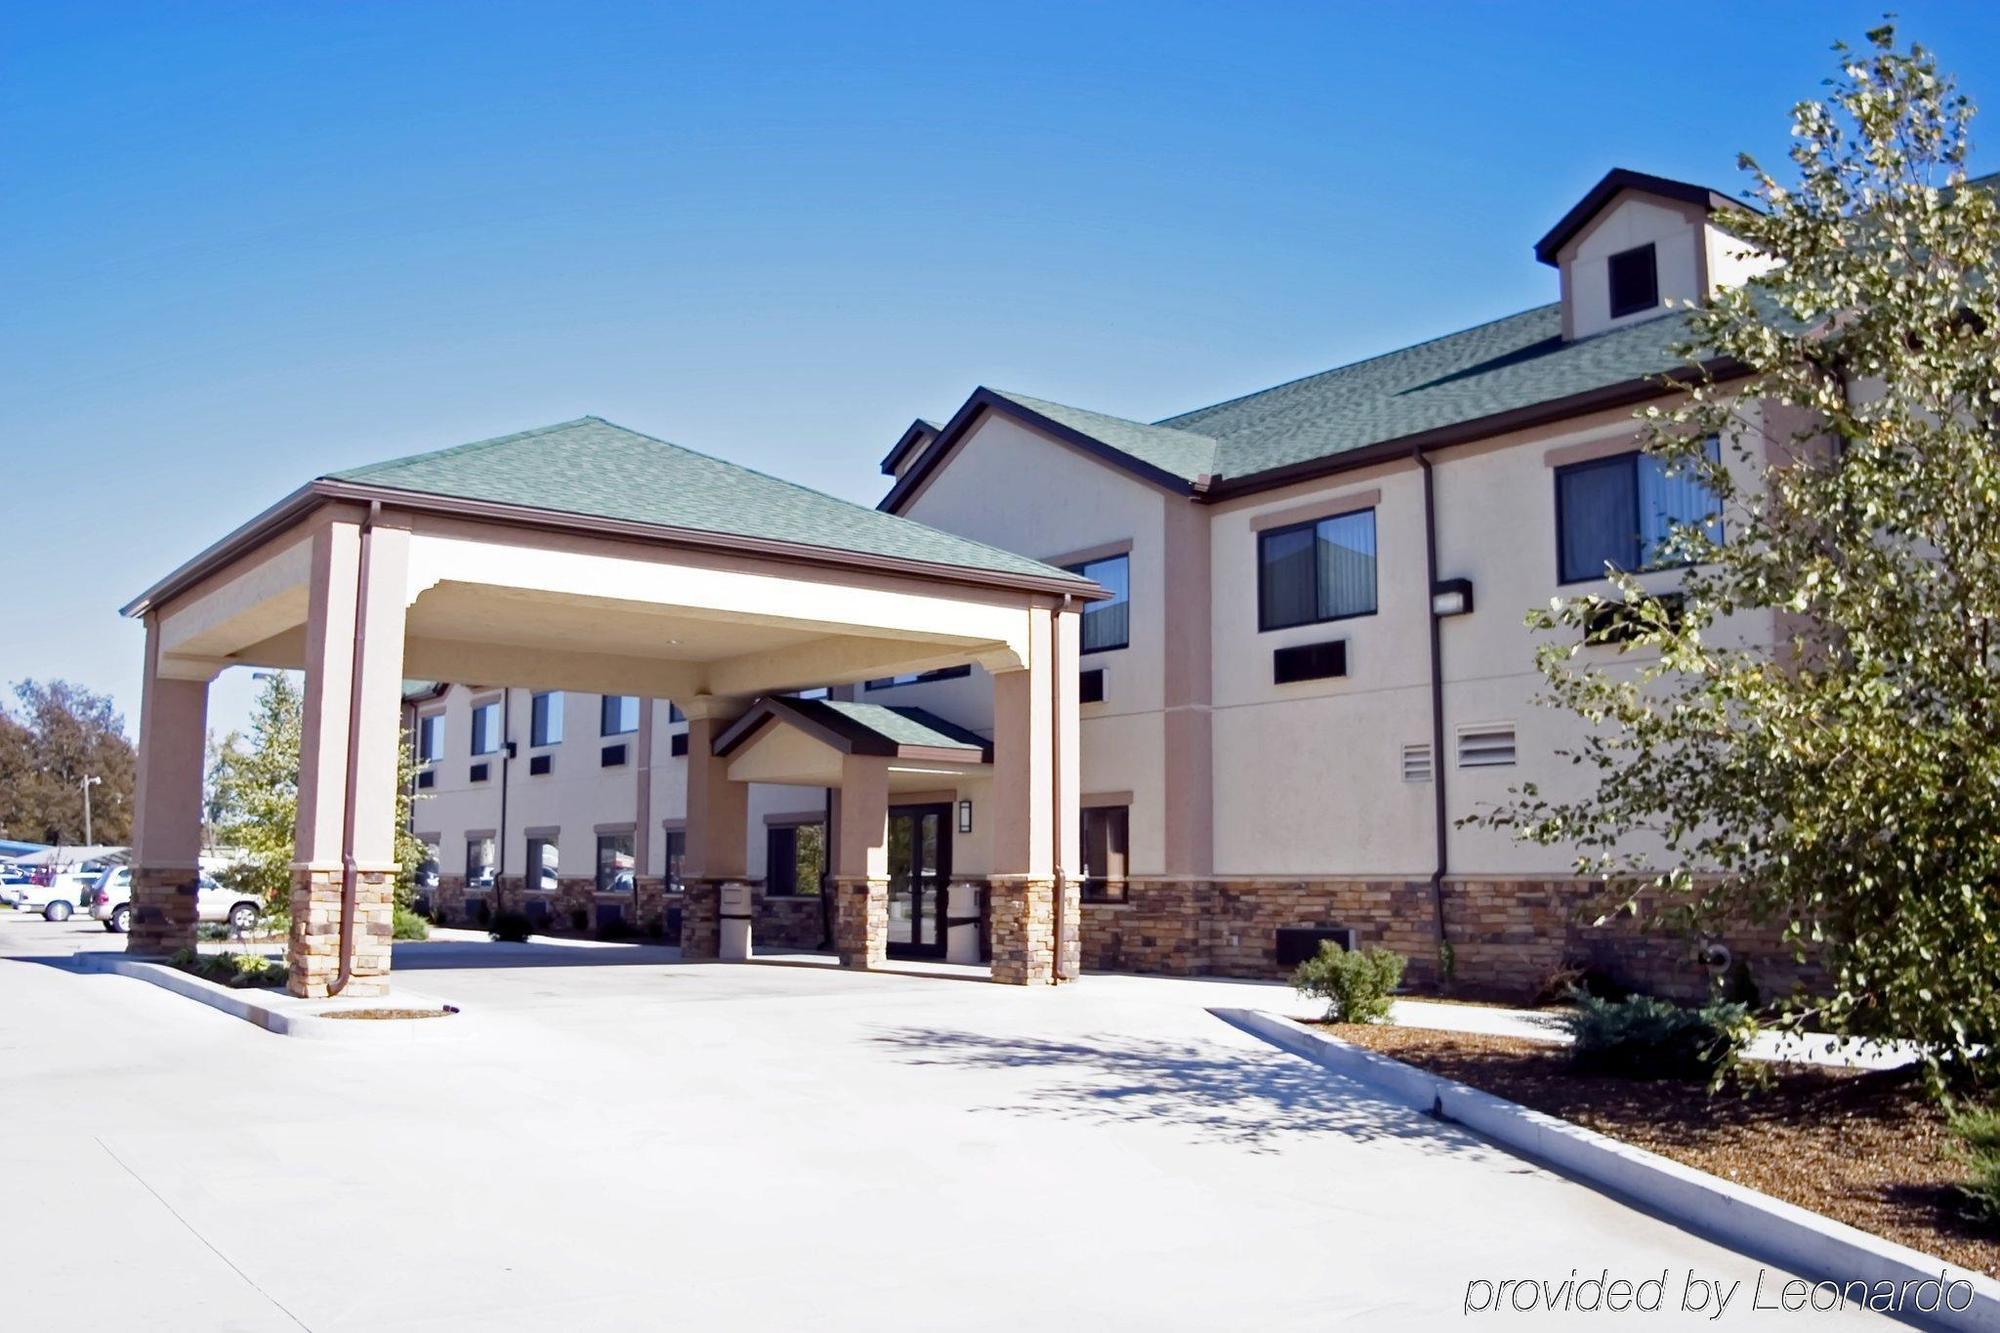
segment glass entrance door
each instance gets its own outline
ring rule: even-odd
[[[949,804],[892,806],[889,812],[888,950],[892,957],[943,957],[944,947],[943,915],[951,868]]]

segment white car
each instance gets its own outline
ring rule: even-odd
[[[248,934],[262,913],[261,905],[254,899],[221,885],[204,871],[200,876],[197,897],[197,919],[202,922],[226,922],[233,934]],[[129,930],[131,870],[127,867],[117,867],[104,871],[91,891],[89,903],[92,917],[103,924],[107,931],[123,934]]]
[[[66,921],[86,901],[86,896],[108,870],[102,863],[91,863],[83,866],[64,867],[54,872],[48,883],[31,883],[14,886],[20,895],[14,900],[17,910],[38,911],[50,922]]]

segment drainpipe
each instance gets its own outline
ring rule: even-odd
[[[352,653],[343,804],[341,917],[339,931],[339,958],[336,976],[329,986],[329,997],[341,994],[352,978],[352,954],[357,902],[358,877],[354,848],[356,831],[355,802],[361,731],[362,679],[366,640],[366,619],[373,527],[381,512],[380,500],[372,501],[360,527],[353,649]]]
[[[510,778],[510,761],[514,751],[511,729],[511,706],[512,686],[502,688],[502,744],[498,753],[499,764],[501,768],[494,871],[493,898],[496,913],[505,910],[503,880],[507,830],[508,786]],[[525,868],[524,864],[524,911],[525,907]]]
[[[1438,580],[1437,530],[1432,463],[1420,447],[1411,454],[1422,471],[1426,553],[1426,584],[1423,603],[1429,629],[1429,675],[1435,835],[1434,869],[1431,877],[1436,953],[1440,990],[1445,989],[1444,956],[1447,943],[1443,883],[1448,867],[1447,768],[1445,763],[1441,633],[1441,623],[1431,603]]]
[[[1069,611],[1073,595],[1064,592],[1060,611],[1051,619],[1050,656],[1050,676],[1052,696],[1051,743],[1052,787],[1053,877],[1051,982],[1058,985],[1066,979],[1063,966],[1063,937],[1066,878],[1063,856],[1062,736],[1061,729],[1062,662],[1059,649],[1059,614]]]

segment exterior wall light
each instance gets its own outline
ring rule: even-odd
[[[963,834],[969,834],[972,830],[972,802],[968,799],[961,799],[958,803],[958,833]]]
[[[1471,613],[1474,608],[1473,584],[1469,579],[1460,578],[1440,581],[1434,584],[1431,594],[1431,609],[1434,616],[1441,618],[1451,617]]]

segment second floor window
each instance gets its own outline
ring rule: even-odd
[[[1669,477],[1662,459],[1637,451],[1556,469],[1556,504],[1560,582],[1569,583],[1605,578],[1607,566],[1631,573],[1660,567],[1667,562],[1667,548],[1675,524],[1703,526],[1710,541],[1721,543],[1723,532],[1716,501],[1706,486],[1688,470]],[[1719,461],[1719,443],[1711,438],[1707,447],[1710,461]]]
[[[531,702],[531,746],[540,747],[560,744],[563,735],[562,694],[558,692],[534,693]]]
[[[1265,631],[1374,613],[1377,608],[1377,553],[1375,512],[1372,508],[1266,531],[1259,535],[1259,629]]]
[[[433,762],[443,757],[445,739],[445,716],[441,713],[421,716],[418,720],[416,744],[418,761],[426,763]]]
[[[639,700],[636,696],[614,695],[604,695],[601,700],[600,734],[606,736],[629,734],[638,731]]]
[[[471,711],[471,754],[482,755],[493,753],[500,748],[500,705],[498,700],[477,705]]]
[[[1129,641],[1129,555],[1118,555],[1068,566],[1068,570],[1097,582],[1113,595],[1109,599],[1086,604],[1082,612],[1080,631],[1080,651],[1084,653],[1128,647]]]

